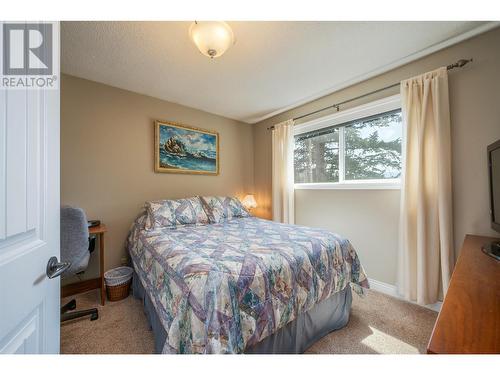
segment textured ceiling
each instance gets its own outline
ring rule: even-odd
[[[249,123],[253,123],[296,105],[318,97],[407,62],[471,35],[495,26],[491,23],[479,22],[228,22],[235,34],[236,44],[218,59],[211,60],[200,54],[187,35],[190,22],[62,22],[62,71],[68,74],[155,97]]]

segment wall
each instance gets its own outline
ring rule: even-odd
[[[130,225],[141,209],[145,201],[166,198],[178,198],[196,195],[242,195],[253,188],[253,148],[252,125],[246,124],[190,108],[63,74],[61,82],[61,203],[82,207],[90,219],[101,219],[108,227],[105,243],[105,270],[121,264],[121,258],[125,255],[124,244]],[[158,173],[153,171],[154,151],[154,131],[153,122],[157,119],[168,120],[218,132],[220,137],[220,176],[211,176]],[[97,271],[97,256],[93,256],[91,266],[85,277],[92,277]]]
[[[259,123],[254,128],[254,138],[255,194],[260,207],[257,212],[261,217],[271,217],[271,134],[267,127],[293,117],[385,86],[456,61],[461,58],[475,58],[473,63],[461,69],[450,72],[449,82],[452,135],[452,159],[455,248],[457,254],[466,233],[490,235],[496,234],[490,229],[487,175],[486,146],[500,138],[500,27],[491,31],[376,77],[296,108]],[[306,190],[296,192],[296,220],[298,224],[318,226],[346,235],[356,248],[369,277],[392,284],[396,281],[397,227],[399,211],[399,191],[361,190],[351,191],[330,190],[326,191]],[[397,88],[350,103],[344,109],[397,93]]]

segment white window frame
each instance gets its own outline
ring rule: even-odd
[[[401,98],[399,94],[388,97],[326,116],[294,126],[294,136],[324,128],[338,125],[375,115],[380,114],[394,110],[401,109]],[[345,170],[345,149],[344,144],[345,140],[344,133],[344,127],[339,127],[339,150],[343,151],[339,153],[339,182],[317,183],[294,183],[294,189],[383,189],[400,189],[401,183],[400,179],[381,179],[359,180],[344,180]],[[405,132],[403,128],[403,138]]]

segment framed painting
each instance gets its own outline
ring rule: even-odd
[[[218,175],[219,171],[219,133],[191,127],[175,123],[163,121],[155,121],[155,172]]]

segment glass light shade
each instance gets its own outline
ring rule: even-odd
[[[215,58],[220,56],[226,52],[234,43],[234,34],[230,27],[227,23],[220,21],[205,21],[201,22],[194,22],[189,29],[189,35],[201,53],[211,58]]]
[[[250,194],[244,197],[242,201],[242,204],[245,208],[250,209],[256,208],[257,206],[256,199],[255,201],[254,195]]]

